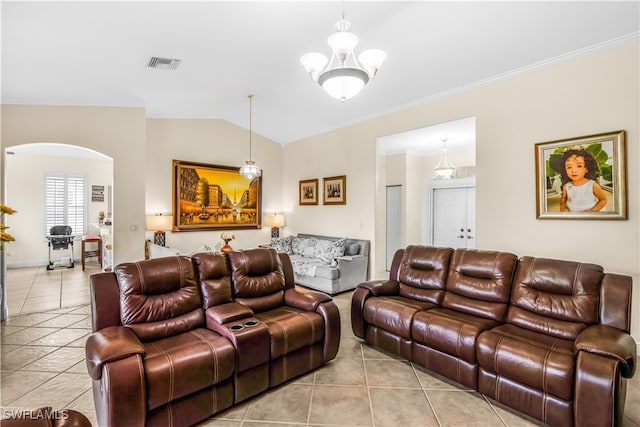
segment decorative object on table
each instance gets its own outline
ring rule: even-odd
[[[235,239],[235,235],[227,232],[223,232],[220,236],[221,238],[224,242],[224,246],[221,247],[221,252],[225,253],[233,251],[233,249],[229,244],[230,241]]]
[[[104,211],[100,211],[98,214],[98,219],[99,225],[103,225],[105,217]]]
[[[10,234],[5,231],[10,228],[3,223],[0,223],[0,251],[3,250],[4,244],[6,242],[10,242],[15,241],[15,238]],[[8,206],[4,205],[0,205],[0,218],[4,217],[4,215],[11,215],[17,212],[17,211]]]
[[[166,238],[165,231],[172,228],[172,215],[167,215],[158,214],[147,216],[146,226],[147,230],[154,230],[154,243],[161,246],[165,246],[166,242]]]
[[[358,38],[354,33],[350,32],[351,22],[346,21],[343,8],[342,17],[335,25],[336,32],[329,37],[327,42],[333,51],[330,62],[324,54],[316,52],[304,54],[300,59],[301,63],[313,81],[317,82],[330,96],[343,102],[357,95],[368,82],[375,77],[379,69],[386,58],[386,53],[379,49],[369,49],[362,52],[357,59],[353,51],[358,43]]]
[[[443,146],[440,160],[436,167],[434,171],[436,175],[436,179],[450,179],[454,177],[456,172],[456,167],[448,160],[447,153],[448,152],[447,145],[448,138],[442,138]]]
[[[239,174],[251,180],[256,177],[260,177],[262,172],[252,159],[252,102],[254,95],[250,94],[248,97],[250,102],[249,113],[249,159],[239,170]]]
[[[535,144],[536,174],[536,214],[538,219],[627,219],[626,161],[625,146],[625,130]]]
[[[338,176],[323,178],[323,205],[346,205],[346,175]]]
[[[270,214],[266,216],[266,225],[271,227],[271,238],[279,238],[279,228],[284,226],[284,215],[280,214]]]
[[[318,179],[312,179],[308,180],[303,180],[299,181],[299,205],[318,205]]]
[[[197,231],[208,230],[261,228],[261,196],[262,180],[261,176],[250,179],[241,175],[236,167],[224,166],[190,162],[179,160],[173,160],[173,231]]]

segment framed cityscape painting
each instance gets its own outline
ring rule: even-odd
[[[238,167],[216,165],[178,160],[173,160],[173,231],[190,231],[236,229],[261,228],[261,195],[262,177],[256,177],[251,180],[240,175]]]

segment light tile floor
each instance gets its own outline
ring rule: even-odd
[[[350,292],[334,297],[342,316],[342,339],[339,353],[335,360],[313,372],[231,408],[200,424],[200,426],[235,427],[335,426],[534,426],[540,424],[498,404],[475,392],[468,390],[412,364],[367,346],[353,335],[350,325]],[[7,290],[14,296],[9,300],[10,318],[1,325],[1,409],[25,409],[50,405],[56,408],[69,408],[81,411],[97,426],[91,390],[84,359],[84,343],[90,332],[90,309],[88,303],[88,275],[98,270],[75,269],[50,272],[10,270]],[[636,375],[629,383],[623,427],[640,427],[640,373]],[[20,293],[10,288],[15,284],[26,290]],[[50,289],[59,290],[56,295]]]

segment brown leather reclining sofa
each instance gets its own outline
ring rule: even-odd
[[[388,280],[365,282],[357,287],[352,297],[351,320],[354,333],[368,343],[400,356],[473,389],[506,405],[553,426],[612,426],[621,425],[626,393],[626,380],[634,375],[636,363],[636,345],[630,333],[631,277],[602,272],[602,267],[593,264],[529,257],[518,258],[512,253],[419,246],[409,246],[396,252]]]
[[[299,292],[294,289],[293,272],[288,256],[269,249],[255,249],[223,255],[197,254],[191,257],[175,256],[118,265],[113,272],[95,274],[90,277],[93,333],[86,342],[86,364],[92,380],[95,405],[99,426],[184,426],[194,424],[241,401],[318,367],[336,356],[340,339],[340,321],[338,309],[329,296],[316,292]]]

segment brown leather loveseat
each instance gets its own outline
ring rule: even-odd
[[[292,268],[288,256],[269,249],[256,249],[223,255],[197,254],[192,257],[174,256],[118,265],[113,271],[90,276],[93,332],[86,344],[87,368],[92,380],[95,407],[99,426],[184,426],[194,424],[241,401],[321,365],[336,356],[340,339],[340,320],[337,308],[329,296],[317,292],[301,293],[294,289]]]
[[[518,256],[504,252],[412,246],[396,251],[388,280],[365,282],[356,287],[352,300],[351,317],[353,332],[368,343],[400,356],[482,393],[519,411],[553,426],[612,426],[621,424],[626,394],[626,380],[634,375],[636,363],[636,345],[630,334],[631,277],[607,273],[598,265],[558,260]]]

